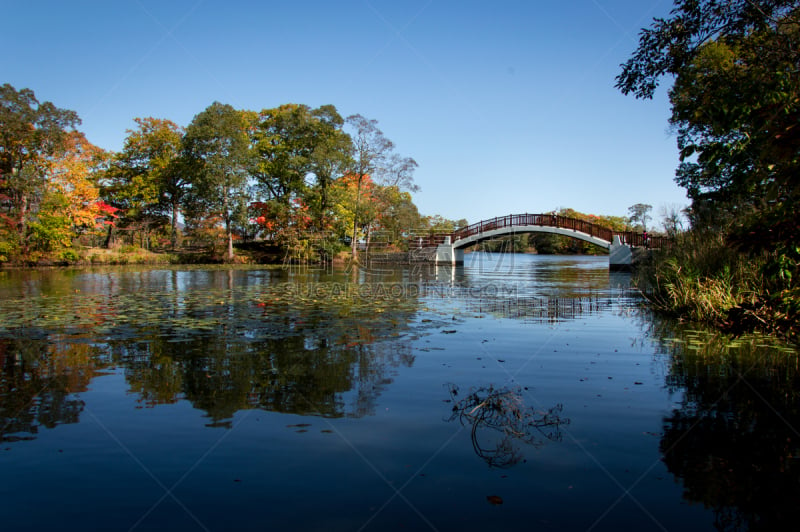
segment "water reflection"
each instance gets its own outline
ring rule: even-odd
[[[98,356],[97,349],[87,344],[54,344],[42,341],[33,341],[0,339],[0,441],[5,442],[33,439],[41,428],[53,428],[58,425],[77,422],[85,404],[76,394],[87,390],[89,384],[108,364]]]
[[[84,406],[78,394],[88,389],[92,379],[118,367],[141,407],[151,407],[186,400],[206,414],[209,426],[229,426],[236,411],[256,408],[285,413],[331,417],[372,415],[379,395],[392,380],[398,368],[413,366],[415,359],[411,345],[419,335],[457,325],[455,318],[487,313],[503,318],[550,322],[566,320],[606,311],[624,293],[611,286],[604,261],[566,261],[564,267],[504,274],[490,262],[486,276],[464,268],[387,268],[344,272],[308,269],[105,269],[94,271],[26,271],[4,275],[0,284],[0,362],[0,430],[5,440],[34,437],[39,428],[77,422]],[[590,281],[568,289],[584,295],[575,298],[557,288],[555,295],[543,293],[541,282],[569,286],[577,272],[588,272]],[[432,299],[452,301],[458,308],[433,309]]]
[[[206,412],[213,426],[229,426],[236,411],[256,408],[277,412],[330,417],[360,417],[374,413],[376,399],[386,385],[392,382],[394,368],[413,365],[414,359],[409,347],[401,343],[383,344],[361,344],[351,347],[319,341],[311,341],[302,335],[288,338],[255,342],[233,342],[223,336],[192,339],[186,342],[152,341],[148,343],[111,345],[115,355],[124,363],[126,380],[146,404],[153,405],[185,398],[197,408]]]
[[[330,417],[360,417],[374,413],[376,398],[393,379],[396,368],[413,365],[410,323],[419,307],[414,291],[396,289],[403,272],[384,272],[356,285],[325,272],[209,270],[189,271],[154,271],[52,272],[41,276],[25,274],[23,282],[6,285],[0,340],[0,430],[3,440],[34,438],[39,428],[77,422],[84,405],[78,397],[105,368],[118,367],[141,406],[150,407],[186,400],[207,414],[210,426],[229,426],[236,411],[255,408],[279,412]],[[433,319],[425,327],[436,327]]]
[[[794,530],[800,517],[800,420],[800,362],[797,352],[757,337],[733,339],[721,334],[679,329],[660,322],[657,332],[663,348],[670,356],[667,384],[671,392],[683,394],[678,406],[664,421],[664,431],[660,446],[664,461],[671,473],[684,484],[684,499],[713,509],[717,530]]]
[[[567,297],[524,297],[520,298],[488,298],[469,301],[468,308],[471,312],[482,313],[487,313],[501,318],[518,319],[528,322],[537,322],[552,323],[573,320],[586,316],[610,310],[614,304],[613,300],[603,297],[565,298]]]

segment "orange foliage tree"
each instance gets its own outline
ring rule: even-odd
[[[99,192],[96,176],[106,164],[108,157],[106,152],[89,142],[81,132],[73,131],[67,135],[63,152],[47,161],[47,174],[41,206],[37,216],[29,224],[28,242],[32,249],[47,252],[60,251],[72,246],[72,238],[76,235],[95,228],[97,219],[101,214],[99,200]]]

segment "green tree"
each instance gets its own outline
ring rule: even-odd
[[[325,229],[330,213],[329,189],[332,182],[344,174],[349,165],[352,145],[349,135],[342,131],[344,121],[333,105],[325,105],[315,109],[299,104],[287,104],[271,109],[265,109],[258,113],[249,113],[252,124],[250,138],[254,164],[252,171],[260,201],[266,202],[277,201],[283,204],[282,210],[286,210],[293,199],[301,199],[310,209],[317,230]]]
[[[278,200],[288,203],[293,196],[302,195],[306,186],[306,176],[309,172],[311,153],[313,149],[314,135],[310,108],[306,105],[286,104],[272,109],[264,109],[255,116],[255,124],[252,129],[251,140],[254,156],[253,174],[261,196],[266,200]]]
[[[310,170],[315,179],[315,184],[307,198],[307,202],[316,221],[317,228],[321,230],[329,229],[332,205],[330,198],[330,189],[335,180],[343,176],[352,165],[353,146],[351,136],[342,130],[344,121],[332,105],[325,105],[311,112],[319,121],[319,130],[310,159],[311,165]]]
[[[249,140],[247,134],[247,124],[243,113],[226,104],[215,102],[196,116],[187,128],[184,138],[184,147],[192,177],[190,191],[187,195],[187,210],[195,220],[209,214],[219,216],[224,226],[228,260],[233,260],[233,234],[234,226],[245,222],[249,197],[247,192],[248,170],[251,166],[249,156]]]
[[[407,242],[408,237],[419,230],[422,220],[417,207],[413,202],[410,192],[400,190],[398,186],[379,186],[375,192],[378,199],[379,214],[378,219],[379,227],[388,243],[396,246]]]
[[[669,18],[656,20],[641,35],[638,48],[624,65],[616,83],[623,93],[650,99],[663,76],[676,80],[669,93],[672,110],[670,122],[676,131],[681,160],[675,180],[686,189],[692,203],[688,212],[693,230],[654,267],[653,277],[662,291],[655,296],[663,308],[687,315],[697,312],[735,330],[756,326],[795,335],[800,311],[800,247],[796,246],[800,227],[800,213],[795,209],[800,195],[800,127],[800,70],[797,65],[800,46],[800,6],[796,0],[677,0]]]
[[[648,214],[652,210],[652,206],[648,204],[636,203],[638,204],[633,205],[628,208],[629,217],[632,224],[640,224],[644,232],[647,231],[647,223],[652,217]]]
[[[150,227],[166,214],[171,217],[171,241],[173,249],[177,243],[177,221],[187,184],[185,161],[181,158],[184,129],[169,120],[149,117],[135,119],[138,128],[128,131],[122,151],[116,154],[107,175],[107,193],[115,205],[126,210],[126,217],[131,222],[140,222],[145,227]]]
[[[69,131],[73,130],[80,120],[74,111],[57,108],[51,102],[39,102],[31,89],[17,90],[8,83],[0,86],[0,207],[4,220],[24,248],[28,224],[39,211],[52,158],[62,150]]]
[[[421,229],[427,232],[427,234],[432,235],[446,233],[452,233],[458,229],[465,227],[469,225],[466,219],[454,220],[449,219],[437,214],[424,217]]]
[[[669,18],[655,20],[652,26],[642,32],[637,50],[625,64],[616,84],[625,93],[641,98],[651,98],[662,76],[674,77],[675,83],[669,93],[672,109],[671,123],[676,130],[681,159],[675,178],[692,200],[691,215],[694,223],[725,229],[733,222],[739,223],[742,243],[790,243],[800,229],[800,218],[793,208],[800,193],[797,177],[800,167],[800,131],[796,126],[800,117],[800,72],[797,68],[797,51],[800,47],[800,8],[795,1],[757,0],[678,0]]]

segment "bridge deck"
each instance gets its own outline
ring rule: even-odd
[[[514,228],[528,228],[532,226],[547,227],[566,229],[580,232],[607,242],[610,244],[614,236],[620,236],[622,242],[632,247],[644,247],[659,248],[669,241],[667,237],[653,236],[646,237],[643,233],[631,231],[617,231],[583,220],[551,214],[525,214],[508,215],[480,221],[458,230],[453,233],[437,234],[422,240],[417,240],[418,244],[431,245],[443,244],[448,236],[454,245],[459,241],[476,235],[507,228],[509,233],[513,233]]]

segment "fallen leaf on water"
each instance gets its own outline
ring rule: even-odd
[[[493,505],[501,505],[503,504],[503,500],[500,496],[494,495],[490,495],[486,497],[488,502]]]

